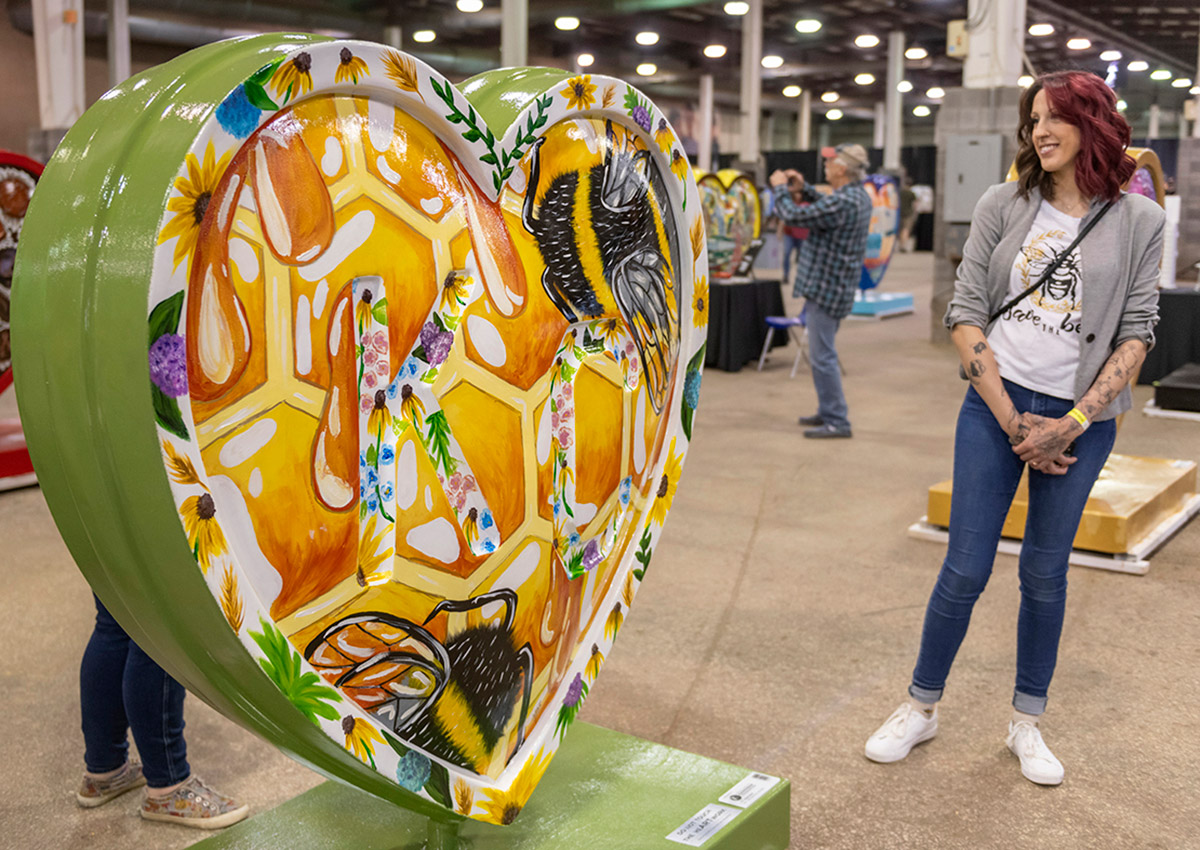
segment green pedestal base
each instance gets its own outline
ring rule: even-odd
[[[512,826],[498,827],[467,820],[460,825],[457,842],[445,831],[432,838],[425,818],[338,783],[327,782],[294,799],[192,846],[197,850],[323,850],[350,847],[360,850],[418,850],[427,846],[441,850],[557,850],[574,847],[596,850],[677,850],[685,845],[667,840],[667,836],[751,773],[741,768],[580,722],[576,722],[527,806]],[[785,850],[790,833],[790,784],[783,779],[701,845],[708,850]]]

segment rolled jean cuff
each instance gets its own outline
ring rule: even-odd
[[[1022,713],[1032,715],[1040,715],[1044,713],[1047,705],[1048,698],[1044,696],[1040,697],[1022,693],[1018,691],[1014,691],[1014,695],[1012,703],[1014,709]]]
[[[915,700],[923,704],[932,705],[940,701],[943,693],[943,689],[932,690],[920,687],[914,684],[910,684],[908,691],[909,695]]]

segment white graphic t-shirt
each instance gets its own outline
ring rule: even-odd
[[[1082,272],[1079,248],[1060,264],[1048,281],[1002,315],[994,324],[988,337],[1002,376],[1028,389],[1059,398],[1072,399],[1080,345],[1080,322],[1082,299]],[[1077,236],[1080,220],[1058,211],[1044,199],[1012,268],[1007,302],[1035,283],[1059,254],[1066,250]]]

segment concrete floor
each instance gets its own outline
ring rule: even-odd
[[[581,717],[588,721],[791,780],[794,848],[1200,848],[1200,522],[1185,527],[1156,554],[1146,577],[1073,568],[1067,620],[1044,735],[1066,766],[1067,780],[1054,790],[1026,782],[1003,742],[1013,676],[1017,595],[1015,558],[1000,556],[943,700],[941,735],[897,765],[875,766],[862,756],[863,741],[900,701],[914,659],[923,609],[942,556],[939,545],[907,538],[905,528],[924,513],[927,486],[950,475],[953,422],[963,391],[952,350],[927,343],[930,255],[901,255],[889,273],[887,289],[915,292],[918,313],[877,323],[847,323],[839,337],[855,438],[821,443],[802,439],[794,419],[816,408],[808,373],[787,379],[794,349],[778,349],[765,372],[705,373],[703,402],[681,489],[638,603]],[[72,795],[83,765],[76,677],[79,657],[90,630],[92,600],[35,488],[0,495],[0,637],[5,651],[0,740],[0,849],[169,850],[204,837],[178,827],[140,822],[133,793],[92,812],[76,808]],[[192,699],[188,703],[190,758],[198,774],[262,812],[322,780]],[[1200,459],[1200,425],[1141,416],[1149,390],[1141,387],[1116,445],[1123,454]],[[12,415],[11,394],[0,403],[0,415]]]

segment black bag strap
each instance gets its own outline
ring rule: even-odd
[[[1080,231],[1076,237],[1064,252],[1060,253],[1034,284],[1008,302],[989,317],[988,325],[992,323],[1022,300],[1045,284],[1062,263],[1075,249],[1092,228],[1099,222],[1113,205],[1116,201],[1108,201],[1095,217],[1090,220]]]

